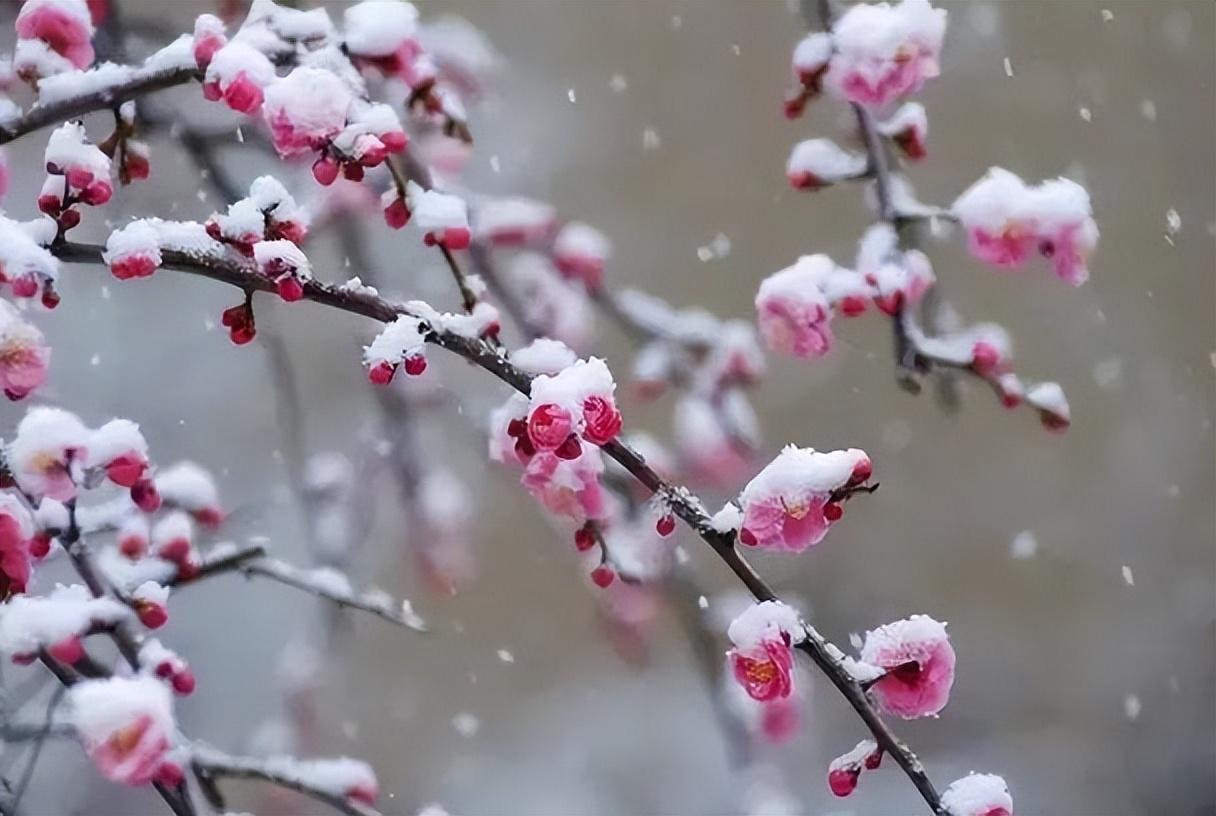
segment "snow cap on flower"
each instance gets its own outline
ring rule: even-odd
[[[978,259],[1000,267],[1014,268],[1020,266],[1036,251],[1051,261],[1058,278],[1078,287],[1088,279],[1087,261],[1097,244],[1099,233],[1093,218],[1088,193],[1079,184],[1063,178],[1045,181],[1036,186],[1029,186],[1013,173],[994,166],[956,200],[951,208],[967,231],[970,252]]]
[[[250,115],[262,106],[266,87],[277,81],[274,66],[263,53],[245,42],[237,40],[226,44],[214,52],[206,70],[203,91],[205,97],[213,101],[223,100],[232,110]]]
[[[49,52],[58,56],[60,60],[29,60],[37,50],[25,50],[26,59],[22,59],[20,44],[14,66],[20,75],[33,77],[86,68],[94,61],[94,50],[91,43],[94,26],[85,0],[26,0],[18,13],[15,26],[20,41],[35,41]],[[45,70],[52,65],[54,70]]]
[[[112,187],[110,183],[111,159],[95,145],[88,142],[86,130],[80,121],[65,122],[52,133],[48,140],[44,155],[48,174],[65,176],[67,187],[84,203],[92,205],[104,204],[112,196]],[[39,206],[44,207],[40,197]]]
[[[574,351],[561,341],[548,338],[537,338],[528,345],[511,352],[510,360],[513,365],[531,375],[554,375],[575,364],[578,358]]]
[[[614,440],[621,428],[621,417],[614,400],[615,382],[604,360],[593,357],[586,360],[580,360],[554,375],[540,375],[533,380],[530,391],[531,402],[528,421],[528,434],[534,446],[541,450],[559,450],[559,457],[577,453],[577,440],[570,442],[572,436],[577,435],[598,446]]]
[[[787,179],[793,188],[815,190],[834,183],[860,176],[866,169],[867,161],[864,155],[848,152],[831,140],[820,138],[801,141],[793,147],[787,162]]]
[[[803,639],[805,634],[797,612],[778,601],[766,601],[751,606],[733,621],[728,628],[728,635],[734,647],[726,654],[734,677],[750,697],[762,703],[788,698],[793,690],[793,673],[794,665],[791,645]]]
[[[570,222],[563,226],[556,237],[553,248],[553,263],[565,278],[580,281],[590,289],[596,289],[601,285],[605,268],[611,253],[611,244],[603,233],[591,226],[581,222]]]
[[[417,32],[418,11],[413,4],[402,0],[365,0],[345,8],[344,14],[345,45],[352,54],[369,57],[384,57],[392,54],[400,48],[403,43],[414,38]]]
[[[364,363],[368,367],[369,377],[373,383],[384,385],[390,382],[398,366],[404,364],[407,374],[419,375],[426,369],[426,358],[424,352],[426,325],[419,319],[410,315],[399,315],[395,321],[385,326],[369,345],[364,347]]]
[[[950,816],[1013,816],[1013,802],[1004,779],[997,775],[972,772],[966,776],[952,782],[941,796],[941,804]]]
[[[872,473],[870,459],[864,451],[853,449],[824,452],[790,445],[747,484],[740,497],[744,518],[738,537],[744,545],[799,552],[822,541],[831,525],[843,515],[842,505],[831,501],[833,491],[866,482]]]
[[[486,199],[478,203],[474,213],[474,231],[479,241],[495,246],[524,246],[541,243],[550,236],[557,223],[556,210],[547,203],[519,197]]]
[[[67,501],[75,496],[77,483],[81,480],[83,464],[86,460],[90,431],[75,415],[60,409],[48,407],[37,407],[29,410],[18,425],[16,435],[8,448],[8,462],[17,483],[24,491],[38,498],[48,496],[60,501]]]
[[[899,107],[891,117],[878,125],[879,132],[892,139],[910,160],[924,159],[927,154],[926,140],[928,133],[928,119],[924,106],[917,102],[907,102]]]
[[[832,316],[831,303],[825,291],[829,281],[838,277],[852,279],[825,254],[802,256],[794,265],[770,275],[761,283],[755,301],[760,333],[770,351],[802,358],[816,358],[825,355],[831,348],[833,337],[830,324]]]
[[[125,487],[130,487],[143,477],[148,464],[147,444],[137,424],[127,419],[113,419],[92,432],[88,441],[87,464],[88,468],[104,468],[112,481]]]
[[[25,398],[45,382],[51,351],[42,333],[37,327],[23,319],[17,309],[5,300],[0,300],[0,387],[7,398],[14,401]]]
[[[225,26],[222,20],[213,14],[201,14],[195,21],[191,46],[197,68],[201,71],[206,71],[215,53],[227,43]]]
[[[223,520],[224,514],[220,504],[217,487],[212,477],[204,468],[193,462],[183,461],[157,473],[154,485],[166,503],[185,510],[201,523],[208,526],[216,526]]]
[[[827,76],[832,90],[847,100],[873,108],[878,108],[920,89],[926,80],[936,77],[940,72],[939,62],[947,15],[945,10],[932,8],[927,0],[904,0],[896,5],[885,3],[863,3],[851,6],[833,26],[835,52],[831,59]]]
[[[764,601],[750,605],[729,624],[727,635],[733,645],[742,649],[752,649],[768,639],[784,637],[792,643],[800,642],[804,637],[802,622],[797,610],[780,601]]]
[[[853,749],[835,758],[829,763],[828,780],[829,788],[836,796],[845,797],[854,791],[863,770],[877,768],[882,756],[875,740],[867,739],[858,743]]]
[[[1041,421],[1048,430],[1060,431],[1066,430],[1071,421],[1070,408],[1065,393],[1060,385],[1054,382],[1043,382],[1035,385],[1025,392],[1024,397],[1025,401],[1039,411]]]
[[[161,265],[160,236],[156,228],[144,220],[136,220],[120,229],[113,231],[107,240],[103,260],[117,279],[124,280],[151,276]]]
[[[303,298],[304,294],[303,282],[312,279],[311,266],[304,252],[293,242],[283,239],[262,241],[252,245],[253,257],[260,273],[276,282],[279,294],[286,301],[297,301]]]
[[[126,619],[130,613],[124,605],[110,597],[95,598],[84,585],[58,586],[47,594],[40,596],[14,596],[0,610],[0,653],[16,658],[32,657],[41,649],[77,638],[96,624],[110,624]]]
[[[266,88],[262,114],[270,128],[274,145],[280,156],[287,157],[319,150],[344,129],[354,98],[349,88],[334,72],[317,67],[301,66],[294,69],[285,77],[275,80]]]
[[[407,196],[414,223],[424,234],[424,239],[428,246],[438,244],[453,250],[467,248],[471,237],[466,202],[461,197],[433,190],[426,190],[411,180],[407,187]]]
[[[886,711],[907,719],[936,715],[947,703],[954,679],[955,655],[946,632],[945,624],[925,615],[916,615],[867,632],[860,654],[861,661],[886,669],[888,673],[873,685],[872,693]]]
[[[818,92],[818,84],[833,53],[832,36],[825,32],[811,32],[799,41],[792,53],[792,70],[795,78],[803,85],[812,86],[814,91]]]
[[[152,677],[142,675],[138,677],[85,680],[77,683],[68,692],[72,708],[71,719],[90,757],[101,773],[114,782],[135,786],[151,782],[170,748],[174,724],[171,696],[167,688]]]

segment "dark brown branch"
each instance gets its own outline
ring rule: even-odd
[[[662,494],[675,514],[692,527],[759,601],[778,599],[774,591],[735,548],[734,534],[715,531],[701,501],[686,489],[667,484],[635,450],[620,441],[611,442],[601,448],[651,491]],[[936,813],[943,814],[940,799],[918,758],[898,739],[880,717],[863,690],[841,663],[842,653],[807,626],[808,636],[799,646],[828,677],[870,729],[879,746],[892,755]],[[512,364],[488,343],[432,327],[425,339],[476,364],[525,395],[530,392],[531,378]],[[165,267],[227,283],[248,292],[274,290],[274,283],[251,268],[216,259],[191,257],[182,253],[166,251],[162,253]],[[312,279],[303,285],[306,300],[389,323],[409,310],[363,291],[346,290]],[[61,260],[101,264],[101,246],[61,242],[51,249]]]

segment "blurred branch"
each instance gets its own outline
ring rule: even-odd
[[[261,781],[296,792],[322,803],[347,816],[379,816],[379,812],[375,809],[311,784],[302,779],[274,769],[265,760],[227,755],[208,747],[196,746],[192,754],[192,768],[204,797],[212,807],[221,812],[227,812],[226,801],[218,785],[218,781],[225,778]]]

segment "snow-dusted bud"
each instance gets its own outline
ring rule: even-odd
[[[354,97],[345,83],[332,70],[303,66],[293,69],[287,76],[273,82],[266,88],[263,115],[270,129],[274,145],[280,156],[288,157],[320,150],[344,129]]]
[[[794,689],[794,660],[792,645],[804,639],[804,632],[797,611],[778,601],[767,601],[750,606],[731,622],[727,632],[733,647],[727,654],[733,677],[752,699],[765,702],[788,697]]]
[[[927,156],[926,140],[928,133],[928,120],[924,106],[916,102],[908,102],[903,105],[887,120],[879,124],[879,132],[891,139],[910,160],[921,160]]]
[[[408,375],[415,376],[422,374],[427,365],[425,353],[425,325],[419,319],[409,315],[401,315],[392,323],[388,324],[364,350],[364,363],[368,368],[369,379],[376,385],[387,385],[392,379],[399,365],[403,367]]]
[[[919,90],[927,80],[938,76],[940,53],[946,25],[947,11],[932,8],[927,0],[903,0],[896,5],[863,3],[850,7],[833,26],[835,51],[830,61],[827,78],[832,91],[850,101],[873,108],[879,108],[895,100]]]
[[[0,599],[6,599],[13,594],[25,592],[31,573],[30,558],[30,543],[34,530],[33,523],[27,510],[15,497],[7,493],[0,493]]]
[[[156,229],[145,221],[134,221],[121,229],[113,231],[107,241],[103,258],[116,278],[124,280],[151,276],[162,264],[159,235]]]
[[[129,678],[116,677],[102,680],[84,680],[74,685],[68,692],[72,708],[71,719],[91,759],[102,774],[116,783],[138,786],[151,782],[170,747],[174,725],[171,696],[163,684],[151,677],[143,675]]]
[[[51,353],[42,333],[38,328],[23,319],[17,309],[6,301],[0,301],[0,387],[8,399],[16,401],[25,398],[45,382]]]
[[[886,674],[874,683],[871,690],[884,710],[907,719],[936,715],[946,706],[954,679],[955,654],[943,624],[925,615],[915,615],[868,632],[859,656],[863,662],[886,670]]]
[[[605,363],[597,357],[578,361],[554,375],[540,375],[533,380],[527,425],[529,437],[535,449],[554,452],[559,458],[575,459],[580,451],[579,436],[595,445],[604,445],[616,438],[621,428],[622,421],[614,399],[615,383]]]
[[[515,197],[483,200],[475,208],[473,230],[479,242],[498,247],[534,246],[542,244],[552,236],[557,224],[556,212],[551,205],[531,199]]]
[[[950,816],[1013,816],[1013,801],[1004,779],[994,774],[982,774],[973,772],[968,775],[952,782],[941,796],[941,805]]]
[[[410,3],[399,0],[366,0],[346,8],[344,15],[345,45],[357,65],[374,68],[387,76],[398,76],[414,89],[429,81],[434,82],[434,68],[424,56],[417,40],[417,9]]]
[[[424,243],[428,246],[440,245],[450,250],[467,249],[471,239],[466,202],[462,198],[432,190],[424,190],[414,182],[410,182],[407,189],[409,208],[415,224],[424,234]]]
[[[555,265],[562,275],[569,279],[580,281],[590,290],[597,290],[602,283],[604,270],[611,253],[611,246],[608,240],[599,230],[580,222],[571,222],[562,227],[555,240],[553,248],[553,259]]]
[[[180,565],[189,561],[192,553],[193,545],[193,528],[188,513],[181,511],[175,511],[166,515],[156,523],[152,530],[151,543],[157,557]]]
[[[20,75],[30,79],[71,70],[87,68],[94,61],[94,50],[91,43],[94,27],[85,0],[26,0],[16,18],[16,32],[21,41],[36,41],[41,48],[19,47],[14,66]],[[33,58],[40,52],[59,56],[59,60]]]
[[[1022,265],[1036,250],[1051,261],[1059,278],[1078,287],[1088,279],[1087,261],[1096,246],[1099,235],[1087,192],[1074,182],[1061,178],[1030,187],[1014,174],[1000,168],[991,168],[985,176],[976,182],[956,200],[952,208],[967,232],[970,252],[977,259],[1000,267],[1015,268]]]
[[[286,240],[273,240],[256,243],[253,247],[254,260],[261,274],[275,281],[280,297],[285,301],[291,302],[301,300],[304,295],[304,282],[311,280],[311,266],[305,254],[293,242]]]
[[[150,539],[150,528],[146,517],[141,514],[132,514],[122,522],[117,532],[117,541],[119,552],[128,559],[137,560],[145,556],[148,550]]]
[[[101,469],[112,482],[123,487],[132,488],[141,481],[145,480],[149,465],[147,454],[147,444],[137,424],[125,419],[114,419],[92,432],[88,445],[87,467],[91,469]]]
[[[37,407],[29,410],[18,425],[15,439],[8,446],[8,461],[17,484],[27,493],[37,498],[47,497],[66,502],[76,495],[77,485],[82,482],[91,432],[74,414],[52,407]]]
[[[264,54],[244,42],[235,41],[225,44],[213,53],[206,70],[202,88],[204,97],[211,101],[223,100],[229,107],[240,113],[253,114],[263,105],[265,87],[276,81],[275,67]]]
[[[192,462],[184,460],[158,473],[155,480],[155,486],[167,504],[185,510],[198,522],[209,528],[219,527],[225,517],[214,480],[204,468]]]
[[[192,52],[197,68],[201,71],[206,71],[214,56],[227,42],[225,27],[223,21],[211,14],[201,14],[195,21],[193,32]]]
[[[1037,383],[1024,394],[1025,402],[1037,409],[1043,426],[1051,431],[1061,432],[1067,429],[1071,422],[1070,408],[1065,393],[1059,384],[1054,382]]]
[[[799,88],[786,98],[785,112],[788,118],[795,118],[802,113],[807,102],[821,93],[823,77],[827,70],[833,49],[832,39],[830,35],[824,32],[813,32],[804,37],[795,47],[792,57],[792,71]]]
[[[787,162],[787,179],[793,188],[801,190],[817,190],[834,183],[861,177],[866,171],[867,161],[864,155],[848,152],[831,140],[818,138],[800,142],[793,147]]]
[[[131,594],[131,599],[140,622],[149,629],[156,629],[164,625],[168,620],[168,612],[167,607],[169,595],[169,589],[153,581],[145,581],[136,588]]]
[[[851,750],[835,758],[829,763],[828,776],[828,785],[833,794],[839,797],[846,797],[855,790],[862,771],[877,768],[882,759],[882,752],[874,740],[867,739],[860,742]]]
[[[790,445],[746,485],[740,498],[744,516],[738,539],[743,545],[793,552],[801,552],[822,540],[831,525],[843,516],[842,504],[832,501],[832,493],[845,487],[863,484],[871,477],[871,462],[865,452],[857,449],[822,452]]]

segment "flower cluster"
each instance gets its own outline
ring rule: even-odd
[[[979,260],[1004,268],[1019,268],[1036,252],[1050,260],[1058,278],[1074,286],[1082,285],[1089,277],[1087,262],[1096,246],[1099,234],[1093,218],[1088,194],[1079,184],[1063,178],[1046,181],[1036,186],[1028,186],[1016,175],[1000,168],[991,168],[985,176],[976,182],[955,201],[952,208],[967,232],[970,251]]]
[[[927,0],[902,0],[898,5],[861,3],[851,7],[836,23],[831,33],[812,33],[802,40],[794,50],[792,69],[799,88],[786,100],[786,114],[792,117],[800,115],[808,101],[819,94],[825,83],[832,93],[853,103],[872,108],[880,108],[920,90],[926,80],[938,77],[940,55],[946,24],[946,11],[932,8]]]
[[[84,126],[79,122],[68,122],[56,129],[48,140],[45,155],[47,177],[37,201],[39,210],[57,220],[61,230],[70,229],[79,223],[81,216],[73,207],[77,204],[99,206],[109,201],[113,192],[111,181],[111,159],[98,147],[88,142]]]
[[[390,383],[399,367],[404,369],[406,374],[413,376],[421,375],[427,369],[427,359],[424,351],[425,347],[426,327],[422,321],[410,315],[401,315],[394,322],[387,325],[364,350],[364,362],[368,369],[368,376],[371,382],[378,385],[386,385]]]

